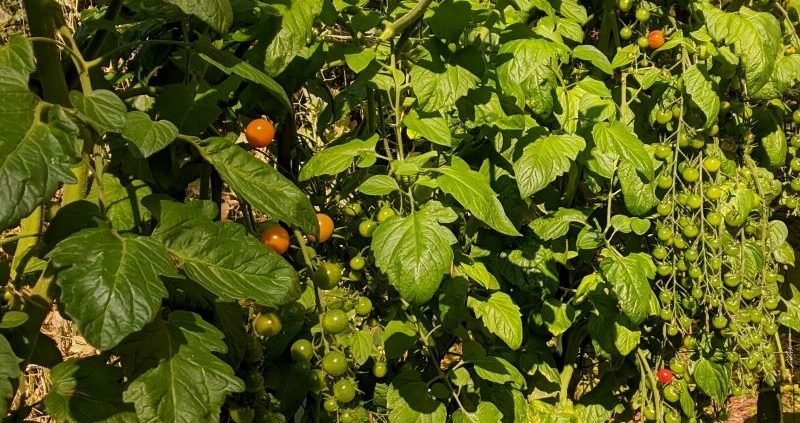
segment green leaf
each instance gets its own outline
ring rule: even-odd
[[[755,122],[751,124],[752,132],[759,141],[753,155],[758,161],[759,166],[774,171],[785,164],[788,150],[787,141],[787,137],[783,130],[782,118],[777,115],[783,111],[764,109],[757,109],[753,116]]]
[[[642,253],[636,253],[623,257],[619,257],[615,255],[607,257],[600,262],[600,266],[603,276],[611,285],[619,301],[621,309],[631,320],[635,324],[639,324],[646,318],[650,311],[650,300],[655,297],[648,281],[654,278],[656,269],[649,255]]]
[[[138,420],[147,422],[214,423],[219,422],[220,409],[226,397],[232,393],[245,391],[241,380],[235,377],[233,369],[213,353],[224,353],[226,349],[221,332],[196,314],[180,310],[170,312],[167,321],[158,320],[130,338],[114,352],[121,357],[125,369],[131,369],[127,375],[129,382],[122,399],[127,403],[134,403]]]
[[[10,410],[11,401],[15,397],[16,391],[14,384],[17,383],[20,376],[19,361],[7,339],[0,333],[0,415],[6,416]]]
[[[633,43],[632,43],[618,50],[614,56],[611,62],[611,68],[616,69],[627,66],[632,63],[637,56],[638,58],[638,54],[639,48]]]
[[[379,139],[376,134],[365,140],[357,139],[343,144],[327,147],[323,150],[315,153],[311,159],[307,161],[301,170],[299,176],[299,181],[304,181],[316,176],[327,175],[334,175],[342,172],[352,166],[355,159],[359,159],[362,161],[367,161],[367,165],[374,163],[376,145]]]
[[[62,182],[74,183],[76,179],[69,168],[80,161],[80,146],[77,139],[78,127],[68,119],[60,107],[55,106],[50,109],[46,122],[41,122],[37,107],[39,101],[35,95],[29,91],[27,77],[13,69],[0,66],[0,95],[3,99],[0,103],[0,147],[0,205],[0,230],[16,225],[24,217],[30,214],[39,204],[49,201]]]
[[[590,315],[587,327],[592,339],[593,343],[608,355],[619,355],[623,356],[627,355],[637,348],[640,342],[641,332],[632,327],[629,321],[614,308],[612,303],[610,306],[602,302],[596,302],[597,313]]]
[[[698,387],[706,394],[720,402],[724,402],[728,398],[731,373],[731,364],[727,362],[723,363],[707,359],[703,357],[695,362],[692,375]]]
[[[655,193],[655,184],[642,181],[636,167],[631,163],[626,160],[620,162],[617,172],[622,190],[624,202],[626,207],[631,214],[635,216],[641,216],[645,215],[660,202]]]
[[[182,204],[167,200],[157,202],[147,199],[146,204],[160,221],[151,237],[162,242],[180,268],[191,278],[217,296],[219,301],[230,301],[249,298],[260,304],[276,306],[286,304],[300,297],[300,288],[297,274],[291,265],[255,238],[247,235],[242,225],[231,222],[213,222],[201,209],[206,206],[213,207],[212,203],[198,201]]]
[[[637,137],[634,133],[618,120],[613,122],[602,122],[594,125],[592,132],[595,144],[600,151],[607,154],[612,153],[623,159],[627,160],[633,164],[638,173],[642,175],[646,181],[651,181],[654,176],[653,160],[644,148],[644,144]]]
[[[91,345],[104,350],[112,348],[128,335],[141,329],[155,317],[161,306],[161,300],[168,295],[159,276],[178,276],[164,247],[152,238],[135,236],[122,236],[106,228],[83,229],[58,244],[50,254],[52,262],[57,269],[56,281],[61,289],[61,299],[65,312],[77,325],[83,335]]]
[[[263,87],[280,102],[286,112],[289,113],[293,111],[293,106],[287,95],[285,90],[273,79],[250,64],[240,59],[231,53],[217,49],[209,43],[198,43],[196,47],[201,58],[227,74],[234,74],[239,76],[246,80],[259,84]]]
[[[69,94],[70,101],[78,113],[78,115],[92,126],[97,131],[102,134],[108,132],[115,132],[120,130],[125,127],[127,116],[127,109],[125,105],[115,93],[107,90],[94,90],[87,96],[77,91],[71,91]]]
[[[440,145],[451,148],[452,140],[451,132],[446,119],[442,117],[440,112],[423,113],[421,117],[417,110],[413,110],[403,117],[403,124],[408,128],[419,134],[423,138]]]
[[[324,1],[316,0],[291,0],[287,2],[274,2],[269,5],[281,14],[278,32],[266,48],[264,52],[264,69],[266,73],[274,77],[281,73],[306,45],[311,33],[315,18],[321,13]]]
[[[549,298],[544,303],[541,310],[542,319],[548,330],[555,336],[560,335],[570,328],[575,318],[576,311],[571,305],[563,303],[553,298]]]
[[[416,304],[421,304],[431,299],[436,292],[444,274],[450,271],[453,258],[453,251],[451,245],[456,243],[457,239],[449,229],[439,224],[435,216],[423,209],[405,217],[394,217],[379,225],[373,236],[372,245],[376,265],[388,275],[389,281],[406,301]]]
[[[557,178],[566,172],[579,153],[585,148],[586,144],[582,137],[575,135],[564,134],[560,135],[550,135],[525,146],[520,157],[514,164],[514,169],[521,196],[528,197],[543,189]]]
[[[516,350],[521,346],[523,335],[522,322],[520,310],[511,297],[507,294],[503,292],[493,292],[487,301],[480,300],[470,296],[467,301],[467,305],[472,308],[477,318],[481,319],[484,325],[489,331],[502,339],[511,349]]]
[[[735,247],[735,252],[726,254],[727,259],[725,260],[731,269],[736,269],[743,278],[744,281],[751,282],[755,282],[764,271],[765,261],[764,251],[760,243],[752,240],[745,240]]]
[[[438,310],[444,329],[453,330],[466,318],[466,307],[468,287],[468,281],[462,277],[446,278],[439,291],[438,304]]]
[[[141,206],[142,199],[152,193],[151,189],[143,182],[138,180],[131,181],[127,186],[123,186],[117,177],[108,173],[103,173],[102,186],[106,210],[106,214],[114,229],[119,232],[134,230],[137,226],[151,219],[150,211]],[[99,187],[94,183],[86,199],[99,204]]]
[[[540,239],[544,241],[556,239],[562,237],[567,234],[572,223],[577,223],[583,225],[587,225],[588,211],[584,210],[560,208],[552,215],[539,217],[532,221],[529,226]]]
[[[364,194],[374,196],[384,196],[396,191],[400,191],[400,187],[395,179],[386,175],[373,175],[358,187],[358,191]]]
[[[497,66],[497,77],[503,92],[516,100],[517,106],[522,107],[526,105],[532,110],[534,115],[546,116],[553,112],[555,91],[557,85],[555,69],[559,67],[559,58],[568,52],[564,45],[543,39],[519,39],[503,44],[500,48],[498,54],[504,61]]]
[[[776,63],[770,78],[764,86],[759,90],[747,93],[751,98],[765,100],[779,98],[786,94],[786,92],[800,81],[800,55],[796,54],[789,56],[780,56]]]
[[[161,150],[170,144],[178,136],[178,130],[176,126],[170,122],[165,120],[157,121],[152,121],[146,113],[138,111],[128,112],[126,125],[122,131],[122,136],[130,142],[129,147],[134,156],[143,158],[147,158]]]
[[[123,372],[120,367],[106,364],[107,358],[104,354],[83,358],[72,358],[60,363],[51,369],[50,379],[52,383],[50,392],[45,396],[44,401],[48,414],[59,421],[67,422],[134,423],[139,422],[133,404],[123,402]]]
[[[450,110],[454,108],[457,100],[468,95],[469,90],[477,87],[479,78],[464,67],[457,63],[444,63],[439,55],[438,49],[429,44],[421,53],[423,55],[412,67],[409,73],[411,79],[410,83],[420,107],[423,112],[438,112],[442,110]]]
[[[695,413],[695,402],[688,388],[687,383],[685,379],[679,379],[678,384],[680,392],[680,402],[681,408],[685,416],[690,417],[694,417]]]
[[[461,0],[453,0],[455,1],[442,2],[432,7],[433,15],[426,19],[436,37],[452,42],[456,42],[460,34],[462,34],[466,26],[472,18],[470,2]]]
[[[11,68],[28,75],[34,72],[36,68],[33,49],[30,41],[23,34],[13,34],[8,40],[7,44],[0,46],[0,66]]]
[[[357,73],[361,73],[371,65],[376,58],[376,51],[369,49],[356,49],[356,52],[352,53],[345,53],[345,61],[350,69]]]
[[[201,141],[193,141],[205,159],[215,167],[224,181],[229,184],[232,190],[257,209],[269,215],[273,218],[300,227],[306,234],[318,234],[318,226],[316,214],[306,194],[290,181],[274,169],[224,138],[209,138]]]
[[[354,360],[357,365],[361,366],[369,359],[373,349],[373,341],[372,334],[366,329],[364,329],[355,333],[352,337],[352,343],[350,346],[350,350]]]
[[[790,285],[792,295],[791,299],[782,299],[786,307],[786,311],[780,313],[778,320],[781,324],[795,331],[800,331],[800,292],[794,285]]]
[[[702,111],[706,118],[703,129],[708,129],[716,122],[719,113],[720,103],[719,95],[715,89],[717,84],[709,75],[705,64],[694,64],[683,72],[683,80],[686,91],[694,104]]]
[[[783,242],[777,249],[773,250],[773,256],[778,263],[794,266],[795,260],[795,255],[794,250],[788,242]]]
[[[414,327],[408,323],[395,320],[391,320],[386,326],[383,333],[383,343],[387,359],[393,360],[402,357],[408,349],[412,347],[419,339],[418,335]]]
[[[603,72],[609,75],[613,75],[613,70],[611,64],[606,56],[595,46],[583,44],[576,46],[572,53],[574,58],[587,61]]]
[[[475,281],[488,290],[493,291],[500,289],[500,285],[496,278],[487,268],[483,262],[476,261],[471,264],[465,263],[460,263],[457,268],[462,273],[471,279]]]
[[[508,235],[516,236],[520,235],[510,220],[506,215],[502,205],[486,179],[477,172],[470,169],[468,165],[459,158],[454,156],[452,166],[443,166],[435,170],[442,174],[437,179],[440,189],[446,193],[451,195],[463,206],[478,218],[499,232]]]
[[[477,409],[473,412],[461,410],[457,410],[453,413],[452,418],[453,423],[463,423],[486,422],[498,422],[502,421],[503,415],[497,407],[497,406],[490,402],[483,401],[478,404]]]
[[[415,371],[408,370],[400,373],[392,380],[387,397],[387,407],[389,411],[389,423],[445,423],[447,419],[447,411],[445,405],[429,397],[427,384],[421,380],[420,374]]]
[[[173,4],[180,8],[184,13],[195,16],[217,32],[223,34],[227,33],[233,22],[233,10],[229,0],[164,0],[169,3]]]
[[[3,313],[2,318],[0,318],[0,329],[8,329],[18,327],[25,323],[28,319],[28,314],[21,311],[17,311],[11,310]]]
[[[728,45],[733,45],[744,69],[745,81],[748,91],[757,92],[766,84],[772,74],[776,60],[783,47],[780,22],[771,14],[766,12],[756,12],[746,7],[741,7],[737,13],[727,13],[708,3],[699,3],[698,8],[704,14],[706,27],[709,34],[715,42]]]

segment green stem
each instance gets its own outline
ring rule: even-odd
[[[73,61],[79,72],[79,77],[83,93],[83,94],[88,96],[92,91],[92,86],[87,63],[84,59],[74,39],[71,31],[66,25],[59,27],[59,33],[68,43]]]
[[[11,275],[12,279],[16,279],[18,274],[22,273],[30,255],[30,251],[34,248],[38,241],[38,238],[41,234],[43,218],[43,206],[39,205],[34,209],[32,213],[20,222],[21,229],[16,250],[12,263]]]
[[[306,250],[306,241],[304,237],[300,231],[294,228],[293,232],[296,240],[300,246],[301,251],[306,267],[309,272],[313,271],[313,263]],[[314,286],[315,302],[316,312],[321,314],[322,310],[321,300],[320,299],[321,295],[316,285]]]
[[[400,32],[408,26],[423,16],[425,10],[433,0],[420,0],[415,7],[394,22],[392,23],[386,21],[384,30],[379,37],[381,41],[387,41],[395,36],[394,35]]]
[[[642,376],[647,378],[653,388],[652,390],[654,397],[654,405],[658,423],[663,423],[663,419],[662,404],[659,391],[657,388],[658,385],[654,375],[655,374],[650,367],[641,349],[637,349],[637,356],[642,374]]]
[[[34,43],[33,47],[39,75],[42,82],[44,100],[66,106],[70,105],[68,96],[69,90],[60,62],[58,47],[54,38],[56,31],[53,15],[62,13],[51,0],[24,0],[23,4],[26,14],[29,18],[28,23],[31,37],[53,40],[53,43]]]

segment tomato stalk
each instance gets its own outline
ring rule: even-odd
[[[637,357],[641,374],[641,377],[649,379],[650,384],[653,388],[652,390],[654,397],[655,410],[658,423],[663,423],[663,416],[662,405],[659,391],[658,390],[658,385],[656,379],[653,375],[653,371],[648,364],[645,356],[641,349],[637,349]]]
[[[309,271],[313,270],[313,264],[311,258],[308,254],[306,250],[306,243],[305,239],[298,229],[294,229],[293,231],[295,238],[300,246],[301,253],[306,267]],[[319,288],[318,288],[315,283],[314,287],[315,305],[317,313],[321,313],[322,311]]]
[[[379,37],[381,41],[387,41],[392,38],[398,33],[423,16],[425,10],[433,0],[420,0],[415,7],[394,22],[392,23],[386,21],[384,30]]]

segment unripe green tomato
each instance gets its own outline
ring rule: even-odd
[[[659,144],[654,147],[654,153],[657,158],[664,160],[672,156],[672,149],[667,145],[663,144]]]
[[[339,403],[347,403],[351,401],[355,398],[356,394],[356,387],[353,381],[349,379],[340,379],[334,384],[333,389],[333,393],[335,397]]]
[[[672,177],[667,174],[663,173],[659,175],[657,179],[657,183],[658,187],[664,189],[668,189],[673,186],[673,182]]]
[[[259,335],[268,337],[277,335],[282,329],[282,324],[278,315],[271,312],[258,315],[253,322],[253,327],[256,333]]]
[[[329,290],[334,288],[341,282],[342,276],[342,268],[339,263],[325,262],[319,266],[312,276],[312,280],[317,287],[324,290]]]
[[[384,362],[375,362],[375,363],[372,368],[372,374],[377,378],[381,378],[385,377],[388,372],[388,367],[386,363]]]
[[[720,330],[725,328],[728,324],[728,320],[727,318],[723,316],[717,315],[712,318],[712,326],[717,329]]]
[[[714,156],[709,156],[703,159],[703,166],[706,171],[710,173],[714,173],[718,171],[721,166],[721,162],[719,158]]]
[[[624,27],[620,29],[620,38],[624,40],[629,40],[632,36],[633,32],[631,28],[628,26],[624,26]]]
[[[656,112],[656,121],[660,124],[664,125],[672,121],[673,117],[671,111],[662,109],[658,109]]]
[[[699,209],[702,205],[703,201],[701,196],[696,194],[690,194],[687,199],[687,205],[690,209],[695,210]]]
[[[679,401],[679,392],[676,386],[672,384],[666,384],[663,389],[663,395],[666,400],[673,403]]]
[[[705,197],[709,199],[710,200],[715,201],[722,197],[722,193],[723,193],[721,188],[714,186],[712,186],[707,188],[704,192]]]
[[[252,423],[255,417],[255,412],[253,408],[244,406],[236,406],[229,409],[229,414],[231,419],[235,423]]]
[[[355,256],[350,260],[349,264],[351,269],[357,271],[362,270],[365,266],[366,262],[364,258],[364,257],[359,254]]]
[[[373,233],[377,228],[377,222],[370,220],[365,220],[359,223],[358,231],[360,235],[367,238],[372,237]]]
[[[672,337],[676,336],[679,332],[678,326],[673,324],[668,326],[667,331],[668,335]]]
[[[650,11],[643,7],[639,7],[641,8],[637,8],[635,15],[636,15],[636,19],[640,22],[645,22],[649,20],[650,16]]]
[[[351,217],[355,217],[361,214],[362,210],[362,207],[360,203],[353,203],[348,205],[344,208],[343,213],[347,216]]]
[[[692,183],[698,180],[700,176],[700,173],[696,168],[692,167],[686,167],[681,173],[682,178],[688,183]]]
[[[309,340],[303,339],[299,339],[293,343],[290,349],[292,358],[298,362],[309,362],[312,358],[314,354],[314,349],[312,344]]]
[[[323,406],[326,412],[333,413],[337,411],[339,407],[338,402],[335,398],[329,398],[324,401]]]
[[[343,332],[349,328],[349,319],[345,311],[339,309],[331,310],[325,313],[321,317],[321,323],[323,330],[327,333],[335,335]]]
[[[334,376],[340,376],[344,374],[347,370],[347,360],[344,354],[338,351],[331,351],[324,356],[322,360],[322,367],[323,371],[328,374]]]
[[[669,203],[665,203],[663,202],[658,204],[657,208],[657,212],[660,216],[664,217],[670,215],[672,212],[672,205]]]
[[[372,303],[370,299],[366,297],[359,297],[355,307],[356,314],[363,317],[369,315],[372,310]]]
[[[376,219],[379,224],[383,223],[391,217],[396,215],[396,213],[393,208],[387,207],[383,207],[378,213],[376,217]]]
[[[717,227],[721,225],[723,220],[723,218],[721,214],[716,212],[711,212],[706,215],[706,221],[713,227]]]
[[[619,10],[623,12],[627,12],[630,11],[633,5],[633,0],[618,0],[617,2],[617,6]]]
[[[649,42],[648,38],[644,36],[641,36],[637,38],[637,44],[641,49],[645,49],[649,47]]]
[[[792,115],[792,121],[796,124],[800,124],[800,109],[796,110],[795,110]]]
[[[653,257],[657,259],[658,260],[662,260],[667,257],[668,253],[667,249],[665,247],[661,246],[657,246],[653,249],[652,253]]]

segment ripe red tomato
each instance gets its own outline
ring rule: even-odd
[[[316,214],[318,222],[320,234],[319,243],[323,243],[327,241],[332,236],[334,229],[334,223],[331,217],[324,213],[318,213]],[[317,238],[313,235],[308,235],[309,240],[316,242]]]
[[[663,368],[659,370],[657,375],[658,379],[662,384],[666,384],[670,382],[673,378],[673,372],[666,368]]]
[[[263,118],[258,118],[249,122],[245,130],[245,137],[250,145],[255,148],[264,148],[269,146],[273,141],[275,134],[275,128],[272,122]]]
[[[665,42],[665,38],[663,32],[660,30],[653,30],[648,33],[647,39],[649,47],[653,49],[657,49],[663,46]]]
[[[262,233],[261,238],[262,244],[270,248],[279,255],[283,254],[289,249],[289,235],[287,230],[280,226],[275,226],[268,228]]]

